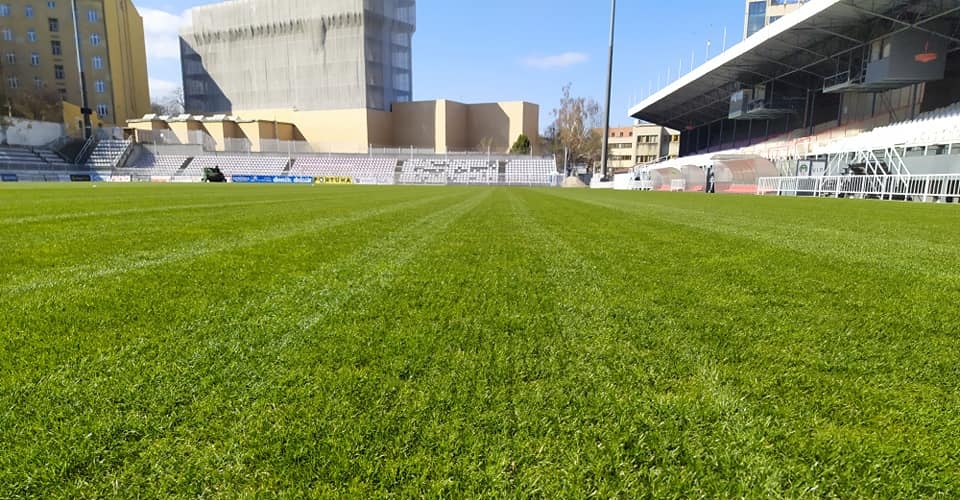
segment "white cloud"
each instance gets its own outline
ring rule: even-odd
[[[144,32],[148,59],[179,59],[179,41],[178,32],[181,27],[189,24],[189,16],[187,11],[178,15],[157,9],[141,7],[137,8],[143,19]]]
[[[523,64],[530,67],[540,69],[545,69],[564,68],[588,61],[589,57],[587,54],[580,52],[568,52],[557,55],[537,57],[527,57],[522,60]]]
[[[149,78],[149,87],[152,100],[161,100],[169,96],[174,90],[180,86],[180,82],[173,81],[154,78]]]

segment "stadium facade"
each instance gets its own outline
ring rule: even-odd
[[[85,89],[94,125],[122,124],[128,119],[141,116],[150,111],[150,102],[142,18],[130,0],[77,0],[75,13],[71,1],[3,0],[0,4],[0,53],[2,57],[2,82],[9,97],[43,98],[46,93],[74,105],[64,107],[79,111]],[[82,85],[78,60],[82,62],[84,78]],[[71,128],[77,125],[71,118],[67,123]]]
[[[189,13],[191,24],[181,30],[180,41],[185,109],[192,114],[230,114],[239,110],[294,109],[305,111],[348,109],[389,110],[392,103],[412,101],[412,36],[416,28],[416,0],[233,0],[194,8]]]
[[[681,130],[680,158],[652,166],[689,185],[703,187],[703,170],[728,161],[741,162],[726,174],[737,192],[757,191],[760,177],[820,176],[815,182],[841,193],[847,180],[837,181],[834,176],[873,176],[877,189],[858,188],[860,193],[916,192],[918,185],[957,187],[931,178],[912,180],[917,176],[960,176],[960,59],[960,0],[811,0],[632,107],[630,117]],[[750,155],[756,161],[742,161]]]

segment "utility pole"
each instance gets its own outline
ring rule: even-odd
[[[602,176],[602,180],[608,180],[608,153],[609,139],[610,117],[610,107],[612,87],[612,75],[614,48],[614,34],[615,20],[616,0],[611,0],[610,36],[609,43],[608,66],[607,72],[606,95],[604,134],[602,144],[602,156],[601,160]]]

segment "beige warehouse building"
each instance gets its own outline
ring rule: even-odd
[[[538,154],[539,105],[521,101],[469,104],[446,100],[393,103],[392,111],[361,109],[302,111],[288,109],[244,111],[229,115],[184,115],[172,117],[149,115],[128,122],[128,128],[143,142],[201,145],[212,151],[368,153],[381,148],[428,150],[439,154],[481,150],[499,154],[507,153],[515,140],[522,134],[530,137],[534,154]]]

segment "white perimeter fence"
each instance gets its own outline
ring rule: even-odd
[[[928,201],[950,199],[954,202],[960,195],[960,174],[941,174],[937,175],[901,175],[797,177],[764,177],[757,180],[757,194],[762,195],[860,197],[872,197],[887,198],[896,197],[909,198],[921,201]]]

